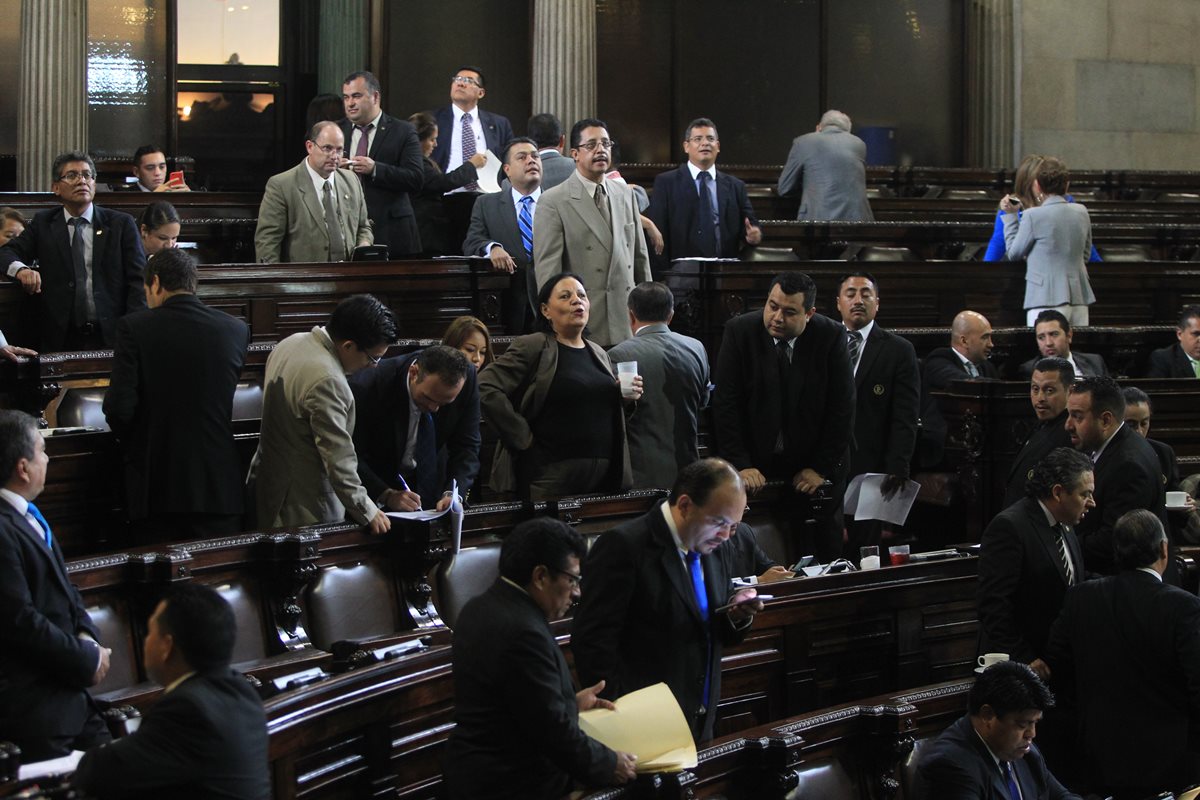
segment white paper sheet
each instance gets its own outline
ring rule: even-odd
[[[26,764],[22,764],[19,769],[18,779],[23,780],[37,778],[49,775],[69,773],[74,771],[83,755],[84,751],[73,750],[67,755],[59,758]]]
[[[882,492],[883,483],[889,476],[885,474],[868,473],[853,477],[846,491],[844,502],[844,513],[853,515],[856,520],[876,519],[896,524],[904,524],[921,485],[909,479],[889,500],[884,498]]]
[[[489,149],[484,152],[487,159],[486,164],[478,170],[477,183],[481,192],[488,193],[495,193],[500,191],[499,180],[503,174],[501,170],[501,160]]]

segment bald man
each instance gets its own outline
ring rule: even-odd
[[[922,377],[921,430],[917,453],[918,465],[931,468],[942,462],[946,425],[932,391],[946,389],[953,380],[982,379],[999,379],[997,368],[987,360],[993,346],[991,325],[985,316],[975,311],[963,310],[954,318],[951,328],[950,346],[933,350],[924,360]]]

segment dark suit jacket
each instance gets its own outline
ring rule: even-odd
[[[193,293],[169,297],[161,307],[128,315],[118,322],[111,381],[103,406],[107,421],[124,448],[130,519],[138,520],[157,513],[241,514],[243,507],[242,465],[235,446],[232,427],[232,403],[251,335],[245,322],[204,305]]]
[[[1007,508],[1025,496],[1025,484],[1035,466],[1053,450],[1059,447],[1072,447],[1070,437],[1065,428],[1067,413],[1065,409],[1060,415],[1047,422],[1039,422],[1014,459],[1009,472],[1003,506]]]
[[[767,476],[790,478],[803,468],[810,468],[836,483],[845,474],[854,421],[854,385],[842,325],[815,313],[802,335],[796,339],[789,371],[790,393],[797,405],[786,417],[785,431],[784,474]],[[717,362],[714,419],[719,454],[739,469],[754,467],[767,473],[774,459],[773,453],[781,425],[779,406],[781,388],[774,341],[763,325],[761,311],[752,311],[727,322]]]
[[[1167,788],[1175,790],[1200,781],[1200,598],[1159,581],[1149,574],[1135,570],[1075,586],[1067,595],[1062,613],[1052,629],[1047,657],[1056,679],[1056,692],[1066,706],[1074,702],[1079,724],[1078,735],[1091,775],[1096,777],[1100,788],[1140,799]]]
[[[1050,628],[1061,607],[1068,588],[1067,577],[1056,542],[1055,533],[1047,522],[1043,509],[1037,500],[1026,496],[993,518],[983,533],[980,553],[978,604],[981,629],[980,652],[1006,652],[1015,660],[1028,663],[1045,655]],[[1083,558],[1076,535],[1069,530],[1065,536],[1077,582],[1084,578]]]
[[[655,176],[648,214],[664,236],[664,250],[661,256],[652,255],[656,268],[668,268],[673,259],[688,256],[715,256],[737,258],[745,238],[744,220],[748,218],[754,225],[758,222],[747,196],[744,182],[719,170],[716,177],[718,210],[719,253],[704,253],[700,244],[701,222],[698,218],[699,204],[698,189],[686,162],[680,168]]]
[[[411,198],[422,190],[424,178],[424,160],[415,127],[404,120],[381,114],[368,154],[376,163],[374,175],[361,177],[365,197],[372,224],[375,244],[387,244],[392,258],[419,253],[422,248]],[[344,119],[339,123],[345,138],[345,155],[349,158],[354,124]]]
[[[1195,378],[1196,376],[1190,361],[1178,342],[1167,347],[1154,350],[1151,354],[1146,377],[1155,378]]]
[[[432,159],[422,158],[424,184],[420,192],[411,197],[419,231],[423,254],[430,256],[459,254],[459,243],[449,241],[449,220],[443,197],[445,193],[463,186],[477,178],[476,167],[468,162],[448,174],[443,172]]]
[[[35,348],[43,352],[61,351],[64,347],[70,326],[83,324],[88,320],[73,320],[75,274],[64,208],[58,207],[37,213],[23,233],[0,249],[0,274],[4,274],[11,263],[18,260],[32,267],[36,260],[42,281],[41,293],[31,296],[38,322],[39,337]],[[133,218],[127,214],[93,205],[93,292],[98,323],[105,343],[112,346],[116,320],[127,313],[146,308],[143,281],[145,257]]]
[[[644,515],[602,534],[591,548],[583,568],[582,600],[573,622],[572,649],[581,683],[587,687],[605,679],[604,697],[613,698],[664,681],[673,691],[698,742],[711,740],[720,693],[722,646],[739,642],[745,631],[735,629],[726,614],[711,614],[706,624],[700,616],[688,572],[661,513],[662,500]],[[715,553],[701,557],[710,611],[725,603],[730,594],[730,579],[723,559]],[[703,718],[699,717],[706,668],[711,671],[710,710]]]
[[[1154,450],[1160,465],[1164,491],[1179,491],[1180,479],[1176,455],[1172,447],[1166,443],[1158,440],[1147,438],[1148,442]]]
[[[100,660],[96,644],[76,638],[81,631],[99,637],[76,588],[71,584],[56,540],[52,552],[11,504],[0,497],[0,642],[0,740],[12,741],[22,748],[22,762],[31,762],[67,754],[63,744],[80,735],[93,712],[86,692]]]
[[[986,746],[975,731],[968,715],[964,715],[939,735],[921,754],[917,770],[915,800],[1011,800],[1006,781]],[[1050,773],[1038,748],[1035,744],[1024,757],[1012,763],[1024,800],[1079,800],[1078,796],[1070,792]]]
[[[876,322],[862,352],[858,369],[854,376],[856,399],[854,437],[851,447],[850,476],[873,472],[907,475],[916,444],[920,397],[920,373],[914,347],[908,341],[885,330]]]
[[[930,352],[923,361],[921,388],[921,429],[919,438],[917,462],[921,466],[932,467],[941,463],[944,450],[944,442],[947,431],[946,425],[936,398],[930,394],[935,390],[945,390],[953,380],[966,380],[970,378],[957,353],[950,347],[942,347]],[[997,369],[989,360],[977,365],[981,378],[998,379],[999,374]]]
[[[557,799],[569,792],[572,778],[591,786],[608,784],[612,779],[616,763],[615,753],[583,733],[578,726],[578,712],[570,670],[541,609],[525,593],[499,579],[486,592],[469,601],[458,618],[453,640],[454,706],[455,726],[447,745],[444,773],[450,800]]]
[[[778,564],[759,545],[756,532],[749,524],[742,521],[733,535],[714,552],[724,563],[725,572],[730,578],[756,576],[760,575]]]
[[[1108,376],[1109,372],[1102,356],[1098,354],[1090,354],[1072,350],[1071,356],[1085,377],[1098,376]],[[1036,364],[1043,358],[1039,356],[1022,363],[1019,368],[1019,377],[1026,380],[1031,378]]]
[[[388,488],[401,488],[397,478],[407,443],[409,423],[408,369],[419,353],[412,353],[400,357],[384,359],[373,369],[360,370],[347,378],[355,398],[356,418],[353,437],[358,459],[358,474],[371,497],[377,498]],[[416,474],[404,475],[411,489],[421,496],[423,506],[431,509],[451,486],[452,480],[457,480],[460,495],[465,497],[475,482],[480,466],[480,411],[478,385],[474,369],[467,369],[463,387],[455,401],[442,407],[433,415],[436,438],[437,469],[430,469],[422,464],[418,447]]]
[[[100,798],[170,797],[182,800],[220,798],[231,800],[265,800],[270,797],[266,718],[261,701],[242,675],[224,667],[192,675],[156,702],[145,715],[137,731],[83,756],[71,780],[89,796]]]
[[[509,287],[504,300],[504,316],[506,332],[514,335],[533,332],[538,290],[531,262],[527,256],[522,241],[511,188],[506,186],[500,192],[485,194],[477,199],[472,209],[470,224],[461,252],[469,256],[486,256],[482,249],[491,242],[498,242],[517,264],[517,270],[509,277]]]
[[[1095,506],[1076,527],[1089,571],[1109,575],[1116,572],[1113,548],[1113,528],[1122,514],[1134,509],[1146,509],[1156,514],[1166,524],[1165,495],[1160,464],[1152,446],[1128,425],[1122,425],[1095,464]]]
[[[476,112],[483,130],[486,145],[497,157],[501,157],[503,148],[514,136],[511,124],[506,117],[477,107]],[[450,149],[455,119],[451,105],[447,105],[438,109],[434,114],[439,130],[438,144],[430,156],[444,172],[448,168]]]

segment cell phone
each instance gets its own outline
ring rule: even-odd
[[[170,183],[184,183],[184,173],[181,169],[170,173],[168,181]]]
[[[726,604],[715,609],[713,613],[723,613],[737,606],[753,602],[758,600],[765,601],[774,600],[774,595],[759,594],[758,595]]]
[[[802,557],[796,564],[791,567],[789,571],[799,573],[806,567],[812,566],[815,560],[815,556],[811,555],[807,555]]]

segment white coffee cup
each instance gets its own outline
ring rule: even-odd
[[[634,398],[633,385],[634,379],[637,375],[638,366],[636,361],[628,361],[626,362],[618,362],[616,365],[618,378],[620,383],[621,393],[623,398]]]
[[[979,666],[985,669],[990,666],[996,663],[1009,660],[1009,654],[1005,653],[987,653],[978,657],[977,662]]]
[[[1186,505],[1188,494],[1187,492],[1179,491],[1172,491],[1170,492],[1166,492],[1166,506],[1171,507],[1178,508]]]

